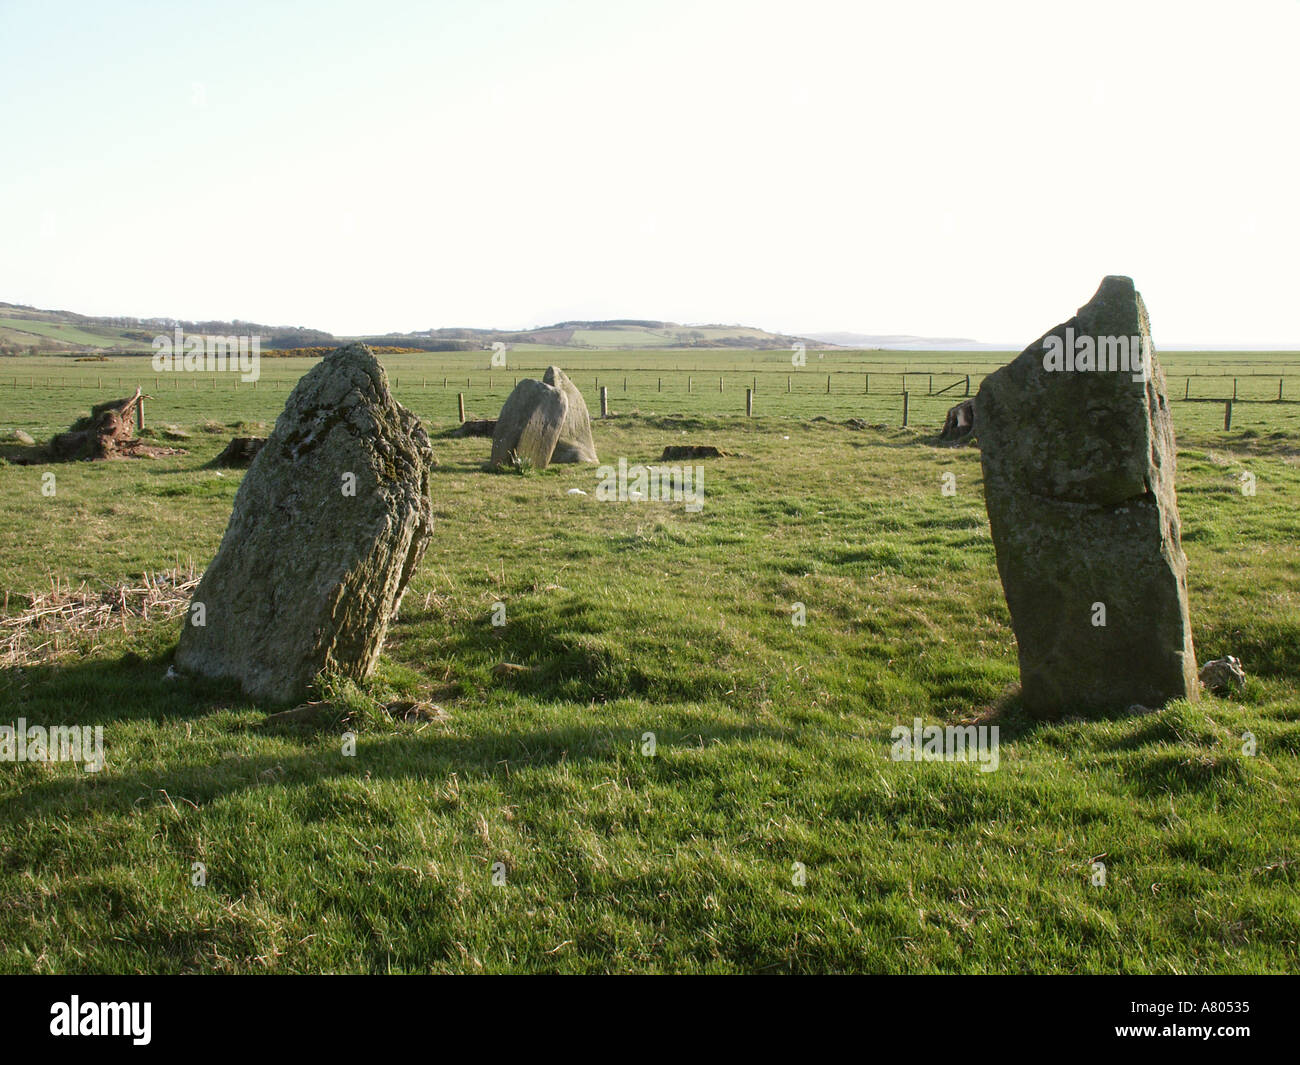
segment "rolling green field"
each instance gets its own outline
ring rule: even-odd
[[[37,319],[0,317],[0,340],[19,343],[26,342],[32,337],[43,337],[71,345],[81,345],[92,348],[104,348],[124,345],[127,341],[120,330],[103,330],[93,333],[70,324],[41,321]]]
[[[575,343],[596,346],[602,346],[612,343],[618,343],[629,348],[654,347],[672,347],[675,341],[672,337],[645,330],[638,331],[628,330],[603,330],[588,329],[575,330],[572,339]]]
[[[434,534],[371,683],[327,685],[334,709],[313,724],[266,725],[267,710],[223,686],[167,678],[179,619],[127,615],[94,632],[45,634],[51,645],[0,667],[0,723],[103,725],[108,765],[96,774],[68,764],[0,763],[0,972],[522,972],[1295,972],[1300,965],[1300,507],[1300,355],[1163,354],[1179,439],[1178,487],[1198,657],[1239,656],[1250,676],[1244,693],[1111,720],[1033,723],[1018,709],[1016,652],[985,519],[978,450],[934,443],[944,412],[1005,356],[833,351],[795,371],[787,351],[526,352],[490,371],[487,352],[383,357],[396,393],[435,434]],[[265,433],[309,360],[264,359],[256,388],[227,375],[154,375],[145,360],[0,359],[0,426],[47,439],[99,401],[145,387],[148,425],[181,427],[188,454],[150,460],[0,468],[0,635],[53,580],[98,591],[213,557],[243,473],[206,466],[233,434]],[[597,501],[595,467],[556,467],[526,476],[483,472],[489,441],[445,438],[463,391],[470,415],[494,418],[517,376],[532,376],[553,360],[568,369],[596,413],[603,384],[614,416],[595,425],[601,462],[654,463],[666,444],[713,443],[735,454],[705,461],[704,505]],[[995,722],[1001,730],[1000,767],[892,761],[890,729],[925,723]],[[394,697],[429,699],[446,719],[400,724],[375,706]],[[1235,373],[1238,391],[1231,432],[1222,427]],[[745,390],[757,380],[756,417],[744,417]],[[344,731],[358,734],[355,757],[342,754]],[[900,426],[905,373],[910,427]]]

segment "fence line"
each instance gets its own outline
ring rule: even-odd
[[[877,423],[931,429],[943,424],[948,409],[976,393],[984,375],[892,369],[883,372],[852,369],[792,371],[749,367],[745,372],[730,370],[742,379],[742,387],[726,389],[726,374],[717,375],[717,392],[712,391],[710,373],[631,370],[620,374],[622,401],[644,406],[674,396],[691,396],[681,413],[703,413],[716,416],[805,417],[817,413],[815,397],[820,399],[827,414],[863,416]],[[147,394],[165,402],[168,395],[258,390],[259,382],[269,404],[291,389],[300,377],[296,370],[279,375],[273,369],[258,381],[244,382],[237,373],[206,372],[122,375],[67,368],[52,373],[0,376],[0,392],[57,391],[83,396],[91,392],[95,402],[116,391],[124,393],[140,382]],[[1233,406],[1269,404],[1300,405],[1300,392],[1286,374],[1189,372],[1165,377],[1170,402],[1224,404],[1225,426],[1231,424]],[[463,422],[476,399],[480,405],[478,416],[492,415],[526,370],[515,374],[484,369],[462,377],[442,376],[441,393],[456,400],[447,411]],[[391,388],[410,404],[412,396],[439,391],[439,382],[425,374],[390,374]],[[602,416],[609,412],[614,386],[599,384],[603,376],[584,369],[569,375],[594,403],[598,397]],[[695,390],[696,375],[711,384]],[[1268,394],[1261,394],[1260,382],[1267,382]]]

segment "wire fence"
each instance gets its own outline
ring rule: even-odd
[[[706,369],[581,369],[569,374],[595,413],[604,388],[606,406],[614,411],[770,416],[842,415],[849,411],[868,420],[907,425],[941,425],[950,407],[975,396],[985,375],[1003,365],[1000,361],[979,372],[937,368],[815,371],[810,369],[790,372],[765,368],[729,373]],[[175,372],[159,374],[102,373],[85,366],[55,367],[44,373],[0,373],[0,405],[5,393],[72,392],[92,402],[130,392],[139,384],[156,401],[178,393],[258,393],[259,406],[277,401],[290,390],[304,372],[302,366],[277,366],[274,360],[263,360],[257,380],[245,381],[238,372]],[[491,418],[518,382],[539,372],[520,368],[431,373],[405,366],[389,372],[390,385],[402,401],[422,412],[436,410],[440,420],[461,418],[463,409]],[[1173,403],[1294,404],[1300,401],[1300,376],[1259,372],[1216,373],[1200,370],[1166,376],[1167,395]],[[445,403],[433,397],[445,393]]]

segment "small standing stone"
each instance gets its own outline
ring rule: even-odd
[[[581,393],[559,367],[551,366],[546,371],[542,381],[527,379],[520,381],[505,402],[494,427],[490,466],[497,467],[509,464],[512,460],[526,460],[539,470],[553,463],[586,463],[598,461],[594,444],[590,414]]]

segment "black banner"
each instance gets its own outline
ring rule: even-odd
[[[1151,1044],[1183,1054],[1200,1047],[1212,1053],[1281,1049],[1292,1027],[1294,984],[1285,978],[1261,977],[957,977],[867,978],[869,986],[843,990],[857,999],[853,1009],[816,1010],[809,987],[747,988],[748,1007],[739,1014],[723,1008],[708,1011],[718,1040],[750,1036],[754,1005],[764,1006],[762,1039],[784,1034],[813,1053],[840,1029],[856,1042],[873,1033],[888,1033],[890,1042],[931,1037],[942,1043],[993,1038],[998,1046],[1035,1050],[1130,1045],[1136,1050]],[[354,1047],[373,1051],[377,1025],[391,1033],[404,1029],[413,1038],[430,1023],[437,1030],[461,1026],[460,997],[475,1015],[498,1008],[511,1032],[536,1023],[555,1031],[557,1003],[535,988],[509,993],[424,977],[86,977],[7,977],[0,980],[8,1010],[5,1050],[87,1052],[109,1042],[128,1053],[265,1050],[282,1046],[298,1051],[320,1049],[336,1054]],[[640,982],[634,994],[624,984],[603,1004],[600,992],[584,988],[584,1016],[601,1015],[593,1032],[660,1016],[667,1037],[688,1012],[699,1013],[697,994],[663,983],[651,988]],[[473,1038],[491,1041],[491,1027]]]

